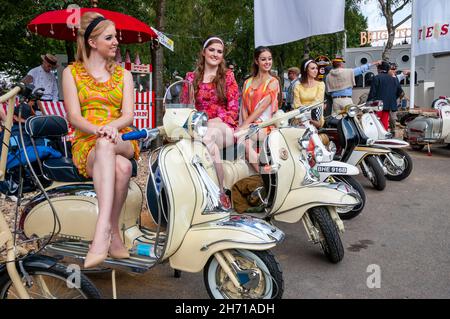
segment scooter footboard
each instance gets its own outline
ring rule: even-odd
[[[204,224],[192,227],[187,233],[182,244],[173,255],[169,258],[171,267],[175,269],[190,272],[198,272],[202,270],[211,256],[218,251],[233,249],[266,250],[273,248],[276,244],[284,239],[284,233],[279,229],[262,220],[243,215],[236,215],[225,221]]]
[[[294,223],[298,222],[310,208],[320,206],[354,206],[360,203],[360,199],[356,195],[352,193],[349,187],[343,183],[331,183],[329,184],[321,183],[314,186],[310,186],[291,191],[286,198],[285,202],[278,211],[274,212],[274,219],[281,222]]]

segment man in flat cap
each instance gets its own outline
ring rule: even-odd
[[[344,66],[345,60],[341,57],[337,57],[331,61],[333,68],[326,77],[326,85],[327,91],[331,96],[333,100],[333,108],[332,115],[336,116],[346,105],[353,104],[352,95],[352,90],[355,85],[355,77],[362,74],[370,69],[371,66],[375,65],[379,65],[382,61],[376,61],[362,65],[359,67],[353,69],[345,68]]]
[[[48,53],[44,55],[41,55],[42,63],[41,65],[29,71],[22,81],[27,84],[33,84],[36,91],[39,87],[44,89],[44,93],[41,100],[46,101],[58,101],[59,97],[58,86],[57,81],[55,75],[51,71],[57,67],[57,58],[53,55]]]
[[[288,111],[292,110],[294,99],[294,89],[297,85],[301,84],[300,83],[299,79],[300,69],[296,67],[292,67],[288,69],[288,78],[290,82],[289,86],[286,91],[286,100],[284,110]]]

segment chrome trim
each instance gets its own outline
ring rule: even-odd
[[[229,239],[223,239],[217,241],[202,245],[202,246],[200,249],[200,251],[204,251],[208,250],[211,246],[224,242],[236,243],[240,244],[253,245],[264,245],[277,243],[278,241],[275,239],[271,241],[265,242],[248,242],[240,241]]]
[[[198,155],[194,155],[191,161],[191,163],[199,175],[202,183],[203,193],[207,196],[207,201],[206,208],[204,212],[211,212],[219,210],[224,210],[221,204],[220,199],[220,189],[214,182],[210,177],[203,166],[200,158]]]

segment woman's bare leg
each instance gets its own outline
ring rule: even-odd
[[[90,153],[87,160],[87,172],[93,179],[98,202],[98,210],[99,212],[94,236],[90,250],[90,252],[97,254],[105,253],[109,248],[111,228],[111,215],[114,196],[114,188],[116,164],[116,160],[114,146],[115,146],[112,142],[105,138],[98,138],[95,147]]]
[[[111,215],[111,233],[112,237],[111,246],[111,250],[117,250],[123,248],[124,246],[121,240],[119,222],[121,212],[128,193],[128,187],[132,172],[132,166],[129,158],[132,157],[134,152],[130,142],[119,142],[116,147],[116,154],[124,154],[122,155],[116,155],[115,185],[114,198]]]

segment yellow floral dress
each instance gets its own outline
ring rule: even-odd
[[[81,62],[76,62],[69,66],[75,81],[79,98],[82,116],[91,123],[97,126],[103,126],[117,119],[121,116],[121,111],[123,92],[123,81],[124,69],[117,64],[108,82],[96,82],[89,74]],[[86,170],[87,159],[90,152],[96,143],[96,136],[81,131],[76,128],[74,140],[72,142],[73,161],[78,170],[81,175],[88,178]],[[138,160],[139,154],[139,149],[137,141],[131,141],[134,151],[134,158]],[[132,131],[131,127],[119,130],[122,134]]]

